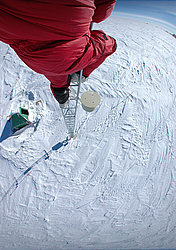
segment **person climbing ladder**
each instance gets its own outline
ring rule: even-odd
[[[0,0],[0,40],[5,43],[9,44],[23,61],[27,65],[36,72],[44,75],[50,82],[52,92],[56,100],[61,104],[65,103],[69,97],[69,85],[74,73],[78,72],[83,69],[83,76],[85,79],[98,67],[102,64],[107,57],[114,53],[117,47],[115,39],[100,30],[90,30],[92,22],[98,23],[104,20],[110,16],[115,5],[116,0],[67,0],[61,1],[47,0],[39,1],[33,0],[29,1],[23,0]]]

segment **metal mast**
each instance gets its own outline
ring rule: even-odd
[[[75,123],[76,117],[77,107],[79,96],[81,82],[83,70],[81,70],[80,73],[79,79],[78,83],[75,82],[71,82],[70,86],[71,90],[71,94],[66,104],[66,106],[61,108],[62,112],[65,122],[68,132],[68,136],[69,134],[70,138],[73,138],[75,134]]]

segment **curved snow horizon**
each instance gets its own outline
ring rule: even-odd
[[[167,31],[172,33],[175,34],[176,34],[176,26],[171,23],[172,22],[165,21],[165,20],[152,17],[143,15],[136,14],[132,14],[127,12],[119,12],[117,14],[117,12],[113,14],[123,18],[127,18],[127,19],[131,18],[135,20],[136,19],[140,21],[147,22],[152,22],[150,23],[155,24],[161,27]],[[176,16],[176,13],[172,13],[175,14]]]

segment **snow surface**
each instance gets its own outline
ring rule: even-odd
[[[0,43],[0,114],[1,118],[0,131],[0,249],[7,250],[16,250],[105,249],[153,249],[176,248],[176,126],[176,39],[160,27],[138,21],[129,20],[111,16],[106,22],[93,27],[103,30],[117,39],[118,47],[117,52],[107,59],[91,76],[88,82],[83,84],[81,88],[81,93],[87,90],[97,91],[101,97],[101,103],[96,111],[92,113],[85,113],[79,102],[76,126],[77,140],[66,142],[67,133],[58,103],[54,99],[49,88],[49,83],[44,76],[35,73],[26,66],[7,45]],[[30,127],[17,137],[8,137],[6,119],[22,102],[26,102],[35,112],[38,122],[35,127]],[[20,178],[27,171],[24,179]]]

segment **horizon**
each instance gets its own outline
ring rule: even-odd
[[[176,34],[176,2],[172,0],[167,1],[163,0],[154,0],[156,1],[150,0],[146,1],[140,0],[131,1],[127,0],[118,0],[115,6],[113,14],[114,14],[127,18],[131,18],[143,21],[145,21],[161,26],[164,28],[169,32]]]

